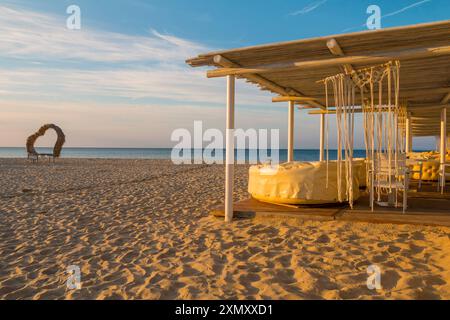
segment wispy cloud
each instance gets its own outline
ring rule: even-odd
[[[205,79],[204,72],[171,65],[155,67],[125,68],[124,67],[112,70],[90,70],[47,68],[36,67],[32,68],[10,70],[5,68],[0,68],[0,87],[3,91],[3,95],[8,98],[21,97],[37,98],[55,96],[56,91],[61,97],[75,97],[79,100],[88,100],[94,97],[105,100],[120,99],[140,100],[146,103],[152,100],[164,101],[165,104],[182,103],[199,103],[213,105],[223,105],[225,101],[225,83],[222,79],[210,80]],[[256,88],[243,83],[238,87],[239,103],[247,106],[269,104],[270,100],[267,95],[259,93]]]
[[[431,0],[425,0],[417,2],[405,7],[393,12],[387,14],[382,16],[382,18],[384,18],[394,16],[398,14],[402,13],[413,8],[420,6],[424,4],[433,1]]]
[[[305,14],[313,11],[321,6],[327,2],[329,0],[321,0],[319,1],[318,1],[310,3],[306,6],[300,10],[289,13],[290,16],[296,16]]]
[[[22,10],[4,6],[0,6],[0,56],[23,58],[27,58],[31,56],[35,59],[44,59],[77,60],[99,62],[132,62],[136,61],[169,62],[182,62],[187,57],[207,48],[195,42],[168,35],[163,35],[154,30],[150,30],[148,36],[129,35],[92,29],[84,26],[81,30],[68,30],[65,25],[64,17],[57,17],[27,10]]]
[[[426,3],[431,2],[433,1],[431,0],[421,0],[423,1],[416,2],[412,4],[402,8],[393,12],[388,13],[382,16],[381,19],[390,17],[395,16],[409,10],[420,6]],[[354,27],[348,28],[342,31],[343,32],[347,32],[352,31],[358,29],[362,27],[366,27],[366,24],[362,24],[362,25]]]
[[[0,84],[3,94],[9,97],[54,95],[56,91],[63,96],[96,96],[100,98],[147,99],[167,99],[167,104],[174,101],[183,102],[223,103],[224,94],[222,81],[207,81],[204,77],[204,71],[195,70],[184,64],[185,59],[198,53],[212,49],[188,40],[151,29],[148,37],[128,35],[84,28],[78,32],[65,29],[65,21],[53,16],[36,12],[0,6],[0,53],[0,57],[22,59],[28,67],[8,67],[1,70]],[[260,104],[265,95],[257,95],[257,90],[244,84],[240,100],[247,104]],[[72,62],[78,63],[83,62],[77,69]]]

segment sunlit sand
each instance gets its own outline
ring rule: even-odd
[[[353,299],[366,298],[427,299],[450,299],[450,245],[448,228],[336,222],[304,222],[294,219],[242,219],[229,224],[208,215],[211,209],[222,203],[224,188],[223,166],[173,166],[170,161],[150,160],[76,160],[62,159],[53,164],[41,163],[32,166],[24,160],[2,159],[0,163],[1,178],[0,227],[0,299],[225,299]],[[236,166],[236,201],[247,198],[248,166]],[[379,265],[382,271],[381,290],[369,290],[366,285],[368,265]],[[67,290],[67,267],[71,265],[81,266],[81,290]]]

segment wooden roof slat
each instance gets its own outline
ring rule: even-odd
[[[354,56],[348,56],[336,58],[324,59],[317,59],[305,61],[295,61],[275,64],[255,66],[256,67],[225,68],[208,71],[206,75],[210,78],[217,77],[222,77],[228,75],[237,75],[260,74],[275,72],[284,72],[297,71],[314,68],[318,68],[362,63],[367,64],[374,64],[386,62],[392,60],[408,60],[426,58],[446,55],[450,55],[450,46],[443,46],[441,47],[429,47],[385,52],[367,53],[366,55]]]
[[[404,39],[404,42],[410,41],[414,47],[414,43],[420,42],[421,37],[429,38],[434,36],[441,40],[441,33],[448,33],[450,20],[442,21],[414,25],[389,28],[373,31],[364,31],[346,34],[341,34],[305,39],[267,44],[226,50],[213,51],[205,54],[201,54],[197,57],[189,59],[186,62],[191,65],[204,65],[211,62],[212,57],[216,55],[223,55],[227,56],[231,55],[244,57],[246,54],[252,56],[256,54],[261,55],[265,54],[270,55],[274,55],[277,51],[281,56],[285,52],[292,55],[292,51],[299,49],[303,51],[322,48],[324,53],[327,53],[328,49],[322,45],[334,37],[341,44],[348,54],[354,53],[346,47],[351,47],[356,43],[360,48],[370,46],[375,48],[379,45],[378,41],[397,43],[399,38]]]
[[[400,99],[407,102],[413,116],[420,117],[426,115],[433,119],[439,120],[440,116],[439,108],[450,103],[450,20],[371,31],[367,31],[268,44],[228,50],[223,50],[202,54],[186,61],[193,66],[208,66],[233,69],[240,68],[246,71],[274,65],[279,69],[263,70],[255,74],[238,74],[238,77],[246,80],[278,95],[288,97],[293,96],[310,98],[323,107],[325,103],[325,94],[323,84],[316,82],[326,77],[342,72],[342,68],[351,67],[355,70],[365,68],[384,62],[388,59],[400,58],[401,65],[400,80]],[[220,65],[213,60],[217,54],[236,64],[230,65]],[[280,69],[280,66],[292,65],[293,60],[302,67],[290,69]],[[385,54],[386,53],[415,53],[408,57]],[[444,52],[426,52],[431,48],[444,48]],[[433,132],[440,128],[432,128]],[[309,102],[310,107],[316,107]]]

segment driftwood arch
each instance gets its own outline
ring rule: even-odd
[[[59,158],[61,153],[62,148],[65,142],[65,135],[60,127],[53,124],[45,124],[35,133],[28,138],[26,144],[27,151],[29,155],[33,155],[37,156],[39,155],[35,149],[34,145],[37,139],[45,134],[49,129],[54,129],[57,134],[57,140],[54,147],[52,156],[55,158]]]

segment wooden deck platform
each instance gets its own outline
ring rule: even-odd
[[[284,206],[271,204],[260,202],[254,199],[250,199],[236,203],[234,207],[234,216],[240,218],[269,217],[274,217],[297,218],[303,220],[334,221],[347,221],[373,223],[400,224],[406,224],[432,226],[441,226],[450,227],[450,194],[441,195],[437,193],[427,192],[411,192],[408,202],[409,209],[405,215],[400,208],[390,208],[376,207],[375,212],[371,212],[367,195],[363,196],[357,201],[353,211],[347,205],[313,206]],[[224,208],[220,207],[211,211],[212,215],[219,217],[224,217]]]

